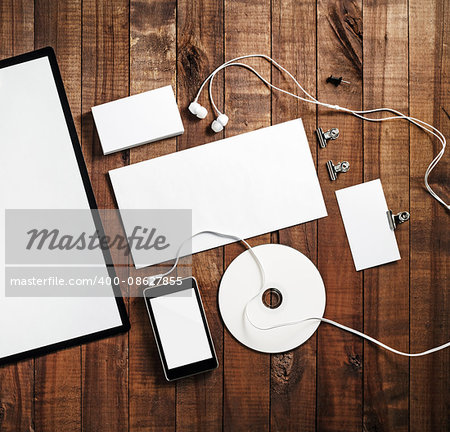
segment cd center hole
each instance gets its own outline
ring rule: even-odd
[[[282,295],[280,291],[278,289],[274,288],[270,288],[266,290],[263,292],[262,297],[263,304],[267,307],[271,309],[275,309],[279,307],[281,305],[282,301]]]

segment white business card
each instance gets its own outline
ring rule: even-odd
[[[184,129],[172,86],[163,87],[92,107],[92,112],[102,148],[105,155],[155,141],[183,134]]]
[[[390,227],[388,216],[388,208],[380,179],[371,181],[336,191],[336,195],[344,225],[354,262],[357,271],[373,267],[401,259],[394,231]]]

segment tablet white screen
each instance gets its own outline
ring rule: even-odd
[[[69,132],[48,57],[46,56],[0,69],[0,143],[2,154],[0,161],[1,204],[0,215],[0,263],[0,360],[5,357],[123,325],[112,289],[110,297],[96,298],[75,297],[69,298],[24,298],[5,296],[5,209],[89,209],[89,205]],[[102,272],[107,275],[106,266]]]

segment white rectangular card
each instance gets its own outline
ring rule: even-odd
[[[93,107],[92,112],[103,151],[105,155],[129,148],[182,134],[184,130],[181,118],[172,87],[170,85]]]
[[[387,214],[388,208],[380,180],[378,179],[336,191],[336,195],[354,262],[357,271],[373,267],[401,259],[394,231],[390,227]]]
[[[301,119],[291,121],[196,147],[129,166],[116,169],[109,172],[119,209],[192,209],[192,234],[208,229],[247,238],[328,216],[313,160]],[[204,235],[192,239],[192,249],[194,253],[231,243],[233,240]],[[146,265],[157,264],[149,260]]]

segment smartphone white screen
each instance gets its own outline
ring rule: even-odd
[[[149,299],[150,300],[155,320],[168,368],[171,369],[208,359],[213,357],[197,299],[194,288],[189,289]]]

